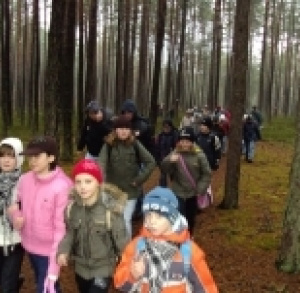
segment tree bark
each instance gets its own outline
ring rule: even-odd
[[[242,119],[246,98],[247,85],[248,53],[249,29],[249,22],[250,0],[239,1],[237,0],[236,8],[234,33],[233,42],[233,95],[231,99],[229,109],[231,110],[232,116],[231,130],[229,134],[229,147],[227,157],[227,162],[225,181],[225,194],[220,206],[221,208],[228,209],[238,208],[239,191],[240,169],[241,140],[242,138]]]

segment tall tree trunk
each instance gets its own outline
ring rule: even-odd
[[[73,0],[66,0],[65,19],[65,28],[64,26],[65,35],[63,41],[63,56],[63,68],[64,76],[62,90],[62,96],[61,103],[62,109],[61,113],[62,115],[61,119],[62,123],[62,147],[61,156],[63,160],[72,161],[73,157],[73,111],[73,104],[74,72],[75,39],[75,30],[76,8],[76,3],[75,6]]]
[[[97,38],[97,18],[98,4],[98,0],[91,0],[90,6],[89,19],[89,34],[87,48],[87,69],[85,83],[85,105],[91,100],[96,99],[96,87],[97,79],[96,72]]]
[[[294,153],[294,157],[292,161],[290,176],[289,192],[287,201],[287,205],[284,216],[283,223],[283,228],[279,252],[276,262],[278,270],[290,273],[300,273],[300,244],[299,240],[300,236],[300,212],[299,214],[300,206],[300,200],[299,202],[300,194],[299,184],[300,172],[300,88],[299,86],[300,82],[300,78],[298,78],[298,97],[297,116],[296,133],[297,133]]]
[[[0,8],[1,9],[0,13],[1,19],[1,40],[0,44],[1,54],[1,75],[2,79],[1,94],[1,99],[2,121],[2,135],[7,137],[8,129],[10,125],[11,118],[9,116],[11,112],[9,109],[11,103],[9,102],[11,98],[10,81],[10,35],[9,37],[10,31],[9,0],[2,0]]]
[[[120,110],[120,108],[121,104],[124,99],[124,75],[123,77],[124,69],[124,57],[122,51],[124,36],[124,1],[122,0],[118,0],[118,28],[116,56],[116,88],[115,107],[115,111],[117,114]]]
[[[59,101],[64,98],[61,95],[61,91],[62,81],[65,77],[63,72],[62,47],[63,33],[62,29],[64,25],[65,0],[52,0],[52,8],[50,29],[48,42],[49,46],[45,78],[45,89],[44,112],[44,134],[55,136],[58,140],[58,131],[59,121],[60,115],[58,114],[59,106]]]
[[[139,109],[143,109],[143,100],[145,104],[145,100],[141,98],[145,99],[147,96],[147,71],[148,49],[149,27],[149,14],[150,4],[148,0],[143,0],[141,26],[139,49],[138,81],[136,93],[137,101],[137,105]]]
[[[83,10],[83,0],[79,0],[78,3],[78,20],[79,38],[78,43],[79,41],[78,48],[78,63],[77,84],[77,129],[79,134],[81,127],[82,129],[84,119],[85,111],[83,111],[84,107],[84,70],[83,66],[84,58],[84,31]]]
[[[33,98],[33,115],[31,118],[33,121],[31,129],[33,133],[36,133],[39,128],[39,89],[40,81],[39,83],[40,69],[40,48],[39,25],[39,0],[34,0],[33,12],[32,35],[33,42],[32,53],[33,58],[32,59],[32,76]]]
[[[233,42],[233,95],[231,100],[229,109],[232,111],[232,117],[231,130],[229,134],[229,146],[227,158],[227,162],[225,182],[225,195],[219,207],[226,209],[238,208],[239,190],[240,168],[241,140],[242,136],[242,120],[246,98],[246,92],[247,88],[246,84],[247,80],[248,60],[249,23],[250,0],[241,1],[237,0],[236,8],[234,33]]]
[[[179,52],[178,72],[177,75],[177,92],[176,90],[177,97],[180,103],[182,102],[182,95],[184,98],[183,91],[183,83],[184,85],[183,76],[183,71],[184,63],[183,65],[184,60],[185,40],[186,23],[187,5],[187,0],[182,0],[181,3],[182,3],[181,16],[181,31],[180,35]]]
[[[211,56],[210,77],[209,84],[208,103],[210,108],[212,109],[217,106],[218,100],[219,83],[220,75],[220,69],[221,47],[222,30],[221,17],[221,0],[215,0],[215,13],[213,27],[213,47]]]
[[[156,123],[158,112],[157,104],[158,104],[159,83],[161,67],[162,52],[165,32],[165,25],[167,5],[166,0],[161,0],[158,2],[157,15],[156,40],[155,47],[155,55],[154,66],[153,77],[152,88],[150,114],[150,120],[152,125],[156,125]]]

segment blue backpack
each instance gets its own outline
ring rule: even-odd
[[[189,240],[187,240],[181,244],[179,249],[182,257],[183,259],[184,271],[184,275],[187,276],[188,276],[190,268],[191,250],[191,241]],[[137,250],[139,254],[142,251],[146,250],[145,238],[144,237],[140,237],[137,242]]]

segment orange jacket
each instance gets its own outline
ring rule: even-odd
[[[177,254],[175,254],[173,261],[170,267],[170,272],[171,280],[163,286],[161,293],[185,293],[189,292],[206,293],[217,293],[218,290],[205,260],[204,252],[199,248],[195,242],[191,241],[191,256],[190,263],[191,261],[189,272],[187,278],[193,289],[190,292],[187,288],[186,276],[184,275],[183,262],[179,248]],[[134,257],[136,257],[137,252],[136,245],[137,247],[137,242],[140,237],[165,240],[180,244],[189,239],[189,233],[187,229],[184,230],[179,233],[174,233],[170,235],[157,237],[153,236],[147,229],[143,228],[140,234],[129,243],[125,249],[122,255],[121,261],[117,267],[114,276],[114,284],[117,289],[124,292],[129,292],[137,281],[132,277],[130,270],[131,263]],[[149,286],[146,273],[141,280],[141,293],[149,293]]]

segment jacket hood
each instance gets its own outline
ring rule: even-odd
[[[17,163],[17,169],[21,169],[22,166],[24,161],[24,156],[19,154],[22,152],[23,152],[23,144],[20,139],[13,137],[3,139],[0,143],[0,146],[4,144],[7,145],[11,146],[13,149],[14,150]]]
[[[180,244],[184,242],[189,239],[190,239],[190,234],[188,230],[187,220],[181,215],[178,219],[173,225],[172,228],[173,232],[172,233],[167,235],[155,236],[144,226],[142,228],[140,234],[140,236],[147,238],[150,238],[160,240],[164,240],[170,242],[178,243]]]
[[[137,114],[137,109],[135,104],[133,100],[129,99],[128,99],[124,101],[121,108],[121,112],[123,113],[127,111],[128,112],[132,112],[134,115],[135,117]]]
[[[124,210],[127,200],[127,194],[120,189],[116,186],[112,184],[106,183],[101,184],[101,185],[98,199],[96,203],[100,203],[106,207],[106,208],[115,213],[122,214]],[[71,200],[75,200],[79,205],[82,205],[82,201],[80,197],[74,188],[73,188],[70,194],[70,198]]]

